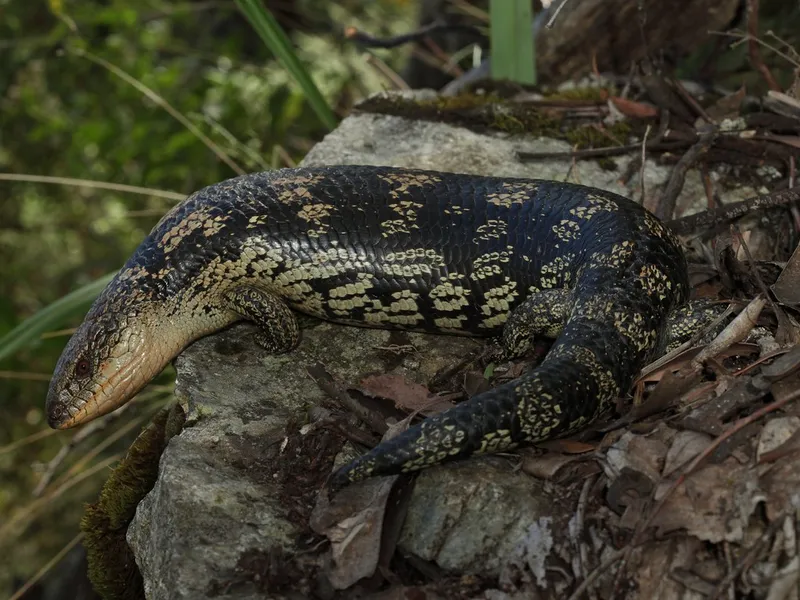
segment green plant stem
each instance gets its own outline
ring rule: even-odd
[[[269,49],[278,59],[301,87],[306,98],[323,124],[330,129],[336,128],[338,121],[306,69],[297,56],[288,37],[272,15],[263,5],[260,0],[236,0],[236,3]]]

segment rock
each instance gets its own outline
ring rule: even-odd
[[[387,363],[374,348],[390,346],[392,332],[322,324],[303,331],[301,344],[291,355],[271,356],[253,342],[253,326],[244,323],[195,343],[177,359],[176,393],[189,404],[186,429],[172,440],[161,458],[159,478],[153,490],[140,504],[127,536],[144,579],[148,599],[197,598],[234,578],[238,558],[250,548],[294,548],[294,539],[303,529],[294,522],[274,480],[288,421],[301,419],[308,408],[324,400],[325,395],[305,371],[308,366],[322,361],[330,374],[353,384],[368,374],[387,372]],[[454,364],[477,344],[473,340],[412,333],[408,338],[419,352],[403,358],[396,370],[415,381],[424,382],[442,366]],[[264,597],[250,589],[228,594],[226,598]]]
[[[452,366],[478,346],[472,339],[418,334],[402,334],[415,351],[400,357],[384,350],[396,342],[397,333],[320,323],[305,329],[299,349],[285,356],[270,356],[253,343],[251,325],[243,324],[196,342],[177,359],[177,394],[189,405],[185,431],[172,439],[161,458],[159,481],[139,506],[127,535],[145,582],[147,597],[153,600],[204,597],[225,591],[225,598],[260,598],[285,594],[297,598],[322,584],[315,573],[323,568],[322,559],[309,558],[303,585],[265,582],[265,574],[252,566],[255,551],[269,572],[287,572],[307,530],[303,515],[311,513],[308,496],[287,494],[293,479],[302,480],[313,490],[325,477],[304,464],[295,443],[303,443],[303,436],[287,437],[288,423],[304,423],[310,408],[328,399],[305,370],[313,364],[323,363],[328,372],[344,382],[356,383],[369,374],[396,372],[422,384],[443,366]],[[564,565],[574,561],[575,538],[580,536],[582,524],[572,518],[579,489],[551,486],[514,471],[508,459],[494,458],[463,462],[430,469],[419,476],[400,538],[400,549],[451,571],[507,575],[512,565],[529,565],[531,586],[548,587],[544,577],[546,558],[553,553]],[[482,174],[573,180],[632,196],[619,182],[624,163],[608,171],[589,161],[573,166],[570,159],[524,163],[517,160],[517,151],[568,151],[566,142],[502,134],[478,133],[444,124],[364,113],[351,115],[308,154],[303,165],[348,164],[390,165]],[[668,170],[649,161],[644,172],[648,192],[665,182]],[[700,178],[689,176],[683,196],[703,197]],[[593,525],[591,542],[600,549],[608,537]],[[322,455],[329,450],[323,438],[315,449]]]
[[[337,128],[310,150],[302,162],[302,166],[320,166],[336,164],[360,164],[393,166],[506,177],[520,177],[568,181],[599,188],[628,197],[641,198],[640,182],[643,177],[646,194],[645,206],[649,206],[668,180],[672,168],[649,158],[645,162],[645,168],[628,178],[628,185],[620,184],[631,157],[615,160],[612,167],[592,160],[584,160],[573,165],[570,158],[524,161],[519,159],[518,153],[565,153],[573,150],[568,142],[551,138],[503,133],[479,133],[465,128],[432,121],[412,120],[403,117],[365,112],[356,112],[343,120]],[[706,208],[706,192],[698,170],[688,170],[685,183],[676,203],[683,217]],[[761,193],[743,182],[730,189],[718,188],[724,203],[733,203]],[[409,92],[376,94],[372,99],[402,97],[423,100],[436,97],[429,89]],[[719,179],[723,175],[712,170],[711,179]]]
[[[553,510],[557,499],[564,494],[520,472],[515,472],[508,460],[486,457],[425,470],[418,476],[399,544],[400,549],[437,564],[446,570],[465,573],[497,575],[504,562],[511,556],[532,527],[541,522],[564,516],[563,511]]]

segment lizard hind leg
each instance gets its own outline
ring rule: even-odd
[[[526,353],[532,348],[534,340],[538,336],[550,339],[556,339],[562,331],[573,305],[572,291],[565,288],[548,289],[533,293],[511,312],[504,326],[500,341],[504,357],[508,359],[520,357]]]
[[[225,292],[225,300],[229,308],[244,318],[253,322],[260,328],[255,337],[256,343],[273,354],[281,354],[293,350],[298,344],[300,337],[300,332],[296,316],[280,297],[252,286],[237,286]]]
[[[698,299],[687,302],[672,310],[668,317],[665,333],[665,352],[671,351],[693,338],[695,334],[712,325],[716,319],[721,318],[729,307],[724,303],[716,303],[706,299]],[[734,318],[730,316],[705,333],[697,342],[702,343],[708,343]]]

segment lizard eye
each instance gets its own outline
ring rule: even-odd
[[[77,362],[75,368],[75,373],[77,377],[82,378],[88,377],[91,371],[91,365],[89,360],[85,358],[80,358]]]

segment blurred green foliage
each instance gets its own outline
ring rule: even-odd
[[[291,76],[273,57],[232,1],[117,0],[29,2],[0,1],[0,172],[91,179],[187,193],[237,174],[185,127],[137,89],[83,54],[90,53],[120,69],[155,92],[221,148],[244,172],[280,167],[297,160],[326,132]],[[77,288],[118,268],[173,201],[162,198],[61,185],[0,181],[0,338],[14,328],[20,321]],[[23,581],[76,533],[84,501],[92,500],[107,473],[102,471],[49,502],[41,513],[21,517],[13,527],[9,517],[30,508],[32,493],[47,463],[73,434],[60,432],[23,446],[6,447],[46,428],[43,411],[47,381],[67,335],[46,338],[0,363],[0,396],[4,417],[0,424],[0,515],[0,552],[15,557],[0,573],[0,598],[9,591],[12,580]],[[265,2],[288,33],[326,101],[342,115],[357,98],[387,87],[384,77],[365,61],[364,53],[338,34],[348,24],[385,36],[412,28],[415,5],[407,0],[351,1],[299,0],[292,2]],[[82,445],[57,471],[61,473],[89,450]],[[94,459],[94,464],[131,442],[129,436]],[[380,55],[398,69],[403,51]]]
[[[536,75],[534,57],[534,42],[532,28],[533,14],[530,0],[490,0],[491,74],[494,79],[506,79],[529,85],[536,84]]]
[[[274,57],[238,9],[235,0],[0,0],[0,173],[55,176],[121,183],[185,194],[234,175],[235,171],[162,106],[101,64],[104,60],[151,90],[216,144],[243,172],[283,166],[297,160],[327,131],[290,73]],[[0,339],[24,319],[75,290],[118,268],[173,201],[156,195],[137,195],[78,186],[0,181]],[[90,476],[58,495],[48,486],[40,503],[31,496],[49,462],[73,434],[48,432],[42,411],[48,379],[68,332],[44,337],[37,343],[0,362],[0,516],[0,553],[13,557],[0,572],[0,598],[25,579],[77,533],[84,501],[93,501],[107,473],[104,463],[126,448],[140,427],[134,419],[144,419],[153,408],[135,407],[123,416],[131,426],[114,428],[121,436],[79,466],[94,444],[117,433],[102,432],[84,440],[54,474],[55,480],[71,467]],[[381,37],[413,30],[417,0],[266,0],[328,104],[340,118],[358,98],[388,86],[384,77],[364,60],[365,53],[339,35],[344,26],[354,26]],[[725,37],[678,65],[678,74],[703,78],[707,72],[728,82],[762,83],[747,63],[743,44],[731,52]],[[779,0],[762,1],[762,31],[795,32],[800,10]],[[407,55],[407,48],[375,53],[397,71]],[[169,391],[155,391],[149,396],[162,402]],[[766,60],[775,65],[775,56],[765,52]],[[70,324],[76,326],[82,316],[77,313]],[[46,433],[26,444],[28,436]],[[169,373],[159,383],[170,384]]]

